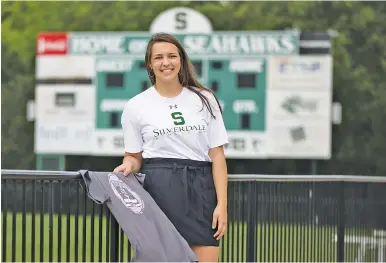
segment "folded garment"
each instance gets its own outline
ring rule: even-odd
[[[90,199],[99,204],[105,203],[128,238],[131,245],[134,251],[134,255],[132,262],[199,262],[186,241],[179,233],[174,226],[158,206],[150,195],[143,187],[145,175],[138,173],[132,173],[125,177],[122,173],[96,172],[81,170],[80,172],[86,187],[87,194]]]

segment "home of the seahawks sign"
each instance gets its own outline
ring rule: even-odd
[[[123,152],[123,143],[120,122],[123,107],[126,101],[150,86],[144,59],[147,42],[154,32],[172,32],[187,51],[203,84],[215,92],[223,107],[225,124],[229,134],[230,142],[226,149],[227,158],[309,158],[325,159],[330,157],[330,116],[332,87],[330,40],[327,33],[304,33],[293,30],[273,31],[214,31],[210,22],[203,14],[188,8],[174,8],[164,11],[155,18],[148,32],[121,32],[43,33],[38,36],[36,76],[37,80],[35,108],[36,116],[35,150],[37,154],[90,155],[104,155],[121,156]]]

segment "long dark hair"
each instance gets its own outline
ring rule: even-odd
[[[217,98],[213,92],[209,89],[205,87],[197,80],[194,67],[189,58],[185,50],[176,38],[169,34],[165,33],[157,33],[152,36],[148,43],[145,58],[145,62],[147,67],[147,71],[151,82],[154,85],[156,81],[154,73],[150,67],[151,53],[153,44],[160,42],[166,42],[170,43],[174,45],[178,48],[179,54],[181,58],[181,68],[178,74],[180,83],[191,91],[197,94],[200,98],[204,106],[205,105],[213,118],[216,118],[211,107],[210,102],[206,96],[201,93],[201,91],[207,91],[211,93],[215,98],[222,115],[222,110],[219,102]]]

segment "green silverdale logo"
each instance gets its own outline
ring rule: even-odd
[[[184,125],[186,126],[172,127],[171,128],[155,129],[153,131],[154,137],[156,138],[160,136],[173,134],[180,133],[188,132],[193,131],[199,131],[199,132],[208,130],[206,125]]]

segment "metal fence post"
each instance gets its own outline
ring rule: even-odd
[[[256,182],[252,181],[252,182],[248,184],[247,200],[248,204],[247,206],[248,210],[247,215],[247,250],[246,261],[249,262],[254,262],[257,260],[255,259],[256,241],[255,243],[257,217],[256,214],[256,205],[258,201],[257,198],[258,196],[255,190],[257,190],[255,186]]]
[[[110,214],[111,218],[111,229],[110,235],[111,239],[110,256],[110,262],[119,262],[118,257],[119,259],[119,229],[120,231],[119,225],[114,216],[112,215],[114,214]]]
[[[345,226],[345,183],[346,182],[343,181],[339,182],[339,188],[338,209],[338,217],[337,238],[337,262],[344,262],[344,256],[345,250],[344,246]]]

